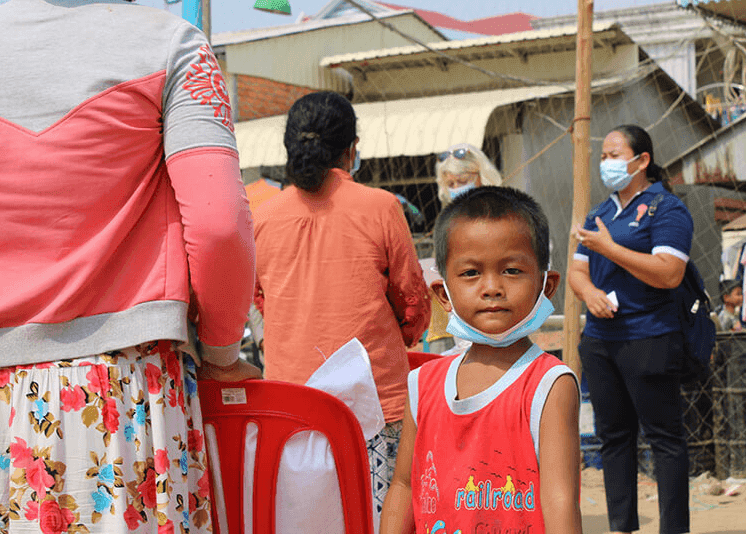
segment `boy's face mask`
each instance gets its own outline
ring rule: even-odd
[[[550,300],[546,297],[544,291],[548,275],[545,271],[543,286],[535,305],[529,314],[518,323],[506,331],[499,334],[491,334],[483,332],[471,326],[458,316],[453,305],[446,331],[457,337],[471,342],[500,348],[509,346],[539,329],[550,315],[554,312],[554,307]],[[453,302],[448,291],[447,285],[444,281],[444,287],[449,300]]]

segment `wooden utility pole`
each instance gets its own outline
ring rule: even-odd
[[[206,36],[209,44],[211,41],[211,0],[199,0],[201,8],[201,28],[203,32]]]
[[[593,17],[593,0],[578,0],[578,25],[576,43],[576,72],[575,115],[573,123],[573,204],[571,229],[578,223],[582,224],[590,208],[590,130],[593,35],[592,27]],[[580,330],[581,303],[572,290],[566,276],[565,283],[565,296],[563,342],[563,360],[580,378],[581,364],[577,348]],[[567,273],[572,262],[577,243],[571,236],[568,242]]]

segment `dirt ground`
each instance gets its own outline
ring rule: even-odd
[[[705,474],[690,481],[690,498],[691,534],[746,534],[746,480],[719,481]],[[602,471],[594,468],[585,468],[582,473],[581,506],[584,534],[605,534],[609,531]],[[639,534],[658,534],[659,527],[657,491],[654,481],[641,473],[638,484],[638,510],[640,522]],[[732,488],[738,494],[729,496],[724,493]],[[710,493],[721,493],[714,496]]]

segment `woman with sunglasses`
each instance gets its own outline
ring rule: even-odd
[[[461,143],[450,146],[446,151],[437,154],[436,173],[436,182],[438,186],[438,196],[443,206],[450,204],[451,200],[473,188],[488,185],[500,186],[502,182],[500,174],[486,155],[473,145],[466,143]],[[432,298],[432,313],[426,339],[430,351],[434,353],[442,353],[452,348],[455,344],[453,336],[446,332],[448,314],[436,298]]]
[[[417,343],[425,330],[430,313],[428,291],[399,199],[389,192],[355,183],[352,177],[359,163],[355,110],[346,98],[331,91],[308,94],[295,102],[289,111],[284,138],[288,158],[286,171],[291,185],[279,194],[258,206],[254,213],[257,262],[257,284],[262,296],[255,300],[264,317],[265,378],[304,384],[329,356],[353,338],[357,338],[367,349],[386,425],[368,444],[374,493],[374,510],[379,513],[395,464],[404,411],[408,365],[407,347]]]
[[[486,155],[479,149],[467,143],[459,143],[450,147],[445,151],[437,154],[436,175],[436,180],[438,187],[438,195],[442,205],[446,205],[454,198],[472,188],[487,185],[499,186],[502,182],[501,175]]]
[[[579,244],[568,273],[568,281],[575,294],[586,304],[588,311],[579,351],[595,415],[596,430],[602,443],[601,451],[610,530],[616,534],[639,530],[637,508],[637,455],[638,427],[642,429],[652,449],[658,486],[661,534],[689,533],[689,491],[687,443],[683,420],[679,375],[682,367],[683,336],[672,291],[682,281],[689,258],[693,232],[693,221],[688,209],[667,187],[654,160],[652,140],[645,130],[635,125],[623,125],[614,129],[603,141],[600,168],[601,179],[610,192],[609,198],[589,212],[583,227],[578,226],[572,231]]]

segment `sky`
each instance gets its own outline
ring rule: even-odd
[[[540,17],[575,14],[578,6],[577,0],[523,0],[519,2],[504,0],[469,0],[458,2],[451,0],[388,0],[389,3],[440,12],[460,20],[468,20],[510,13],[519,11]],[[292,16],[284,16],[265,13],[253,9],[254,0],[211,0],[211,17],[213,33],[254,29],[294,23],[301,14],[312,15],[321,10],[331,0],[290,0]],[[599,11],[665,3],[675,4],[675,0],[596,0],[594,4],[594,10]],[[167,8],[166,0],[137,0],[137,3],[162,8]],[[181,3],[169,5],[169,10],[176,14],[181,14]]]

